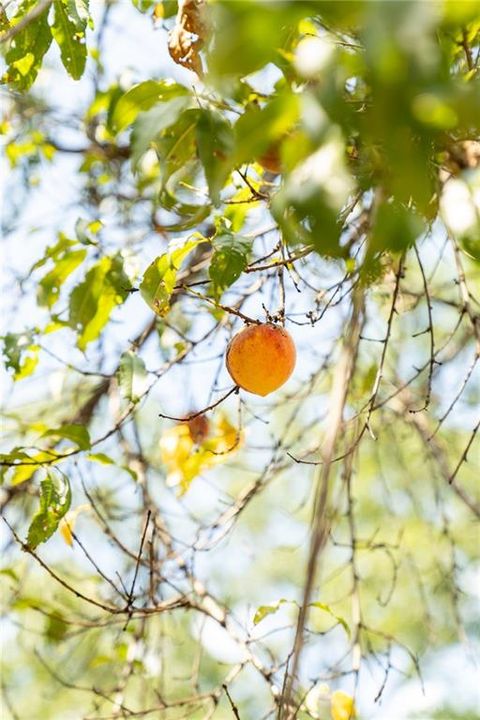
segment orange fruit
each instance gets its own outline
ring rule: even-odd
[[[295,346],[289,333],[282,328],[272,324],[249,325],[232,338],[227,350],[226,359],[227,368],[232,378],[237,385],[247,391],[261,396],[265,396],[282,386],[290,376],[295,366],[296,358]]]

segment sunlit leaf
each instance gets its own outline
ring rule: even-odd
[[[257,159],[275,143],[279,141],[293,127],[299,116],[300,105],[298,96],[290,92],[285,91],[275,96],[262,108],[255,104],[248,107],[238,120],[234,127],[235,135],[235,148],[233,161],[235,165]]]
[[[28,531],[27,540],[27,544],[33,551],[39,544],[48,540],[56,530],[62,517],[66,514],[70,506],[71,500],[71,493],[70,484],[66,475],[62,473],[51,471],[47,471],[47,478],[41,482],[40,493],[40,508],[32,520]]]
[[[40,280],[37,292],[38,302],[40,306],[52,307],[59,299],[61,286],[73,271],[82,263],[88,252],[84,249],[79,250],[67,252],[61,257],[56,259],[54,267]]]
[[[118,377],[121,392],[124,397],[134,403],[138,402],[144,394],[146,388],[147,374],[144,361],[134,351],[127,351],[122,354],[119,362]]]
[[[165,81],[148,80],[132,87],[117,101],[111,119],[111,125],[116,132],[119,132],[134,122],[140,112],[147,111],[158,102],[164,102],[176,97],[180,97],[188,95],[187,88],[177,83],[173,83]]]
[[[50,260],[55,261],[60,258],[73,248],[77,244],[75,240],[69,239],[63,232],[59,232],[57,241],[52,245],[47,247],[42,257],[33,264],[29,272],[29,276],[36,270],[45,265]]]
[[[244,76],[254,72],[270,62],[281,62],[280,50],[287,46],[297,19],[305,12],[301,2],[287,3],[281,2],[255,3],[253,14],[251,3],[246,0],[238,0],[234,2],[225,0],[213,4],[214,19],[216,30],[209,54],[209,67],[214,77],[233,76]]]
[[[342,691],[338,690],[332,693],[331,700],[331,714],[332,720],[353,720],[356,716],[356,712],[354,700],[353,698]]]
[[[170,307],[170,298],[174,289],[177,277],[177,273],[186,257],[205,239],[202,238],[195,238],[179,243],[172,243],[168,252],[155,259],[146,270],[140,285],[140,291],[143,298],[147,303],[158,315],[163,316],[167,314]]]
[[[285,599],[281,599],[274,604],[270,605],[263,605],[258,607],[255,613],[253,620],[254,625],[258,624],[266,617],[270,615],[275,614],[282,605],[291,602]]]
[[[65,517],[60,521],[59,526],[59,532],[65,542],[68,546],[73,547],[73,537],[72,533],[73,527],[71,524],[70,520]]]
[[[1,338],[3,347],[2,352],[6,360],[6,368],[13,370],[13,377],[16,381],[24,378],[32,374],[38,363],[38,355],[41,347],[34,342],[34,334],[31,330],[23,333],[8,333]]]
[[[114,307],[126,299],[130,283],[123,271],[122,260],[119,254],[111,257],[104,257],[95,264],[88,272],[84,281],[75,287],[70,296],[69,307],[69,325],[78,332],[77,346],[83,351],[89,343],[98,338],[107,322]]]
[[[232,453],[236,451],[240,445],[242,439],[237,429],[233,427],[224,415],[221,413],[210,433],[210,430],[201,437],[194,438],[188,423],[181,423],[170,428],[163,433],[160,440],[160,458],[167,471],[167,484],[174,486],[179,486],[181,494],[187,491],[193,479],[213,466],[227,461]]]
[[[88,460],[100,463],[100,464],[107,465],[115,464],[115,461],[104,453],[91,453],[86,456]]]
[[[219,295],[226,289],[232,285],[241,275],[248,263],[251,250],[251,242],[241,236],[230,234],[223,234],[216,237],[213,242],[214,252],[209,269],[209,275],[212,280],[215,294]]]
[[[83,15],[83,6],[72,0],[54,0],[54,21],[51,29],[53,37],[60,49],[62,62],[65,68],[74,80],[80,79],[84,72],[87,54],[87,49],[85,41],[85,31],[87,20]]]
[[[44,433],[42,437],[47,438],[53,437],[54,438],[70,440],[81,450],[89,449],[91,444],[89,432],[86,426],[78,424],[65,424],[58,428],[51,429]]]
[[[223,187],[231,170],[231,158],[234,148],[234,135],[231,125],[218,111],[204,110],[199,115],[196,130],[199,157],[203,165],[211,197],[215,205],[219,204],[220,196],[220,191]]]
[[[320,148],[300,164],[291,172],[284,185],[273,200],[272,211],[290,243],[302,242],[312,244],[320,255],[338,257],[344,253],[339,243],[341,227],[338,221],[339,213],[353,189],[353,181],[345,165],[343,141],[336,131],[332,131]]]
[[[127,465],[116,465],[116,461],[111,458],[105,454],[100,452],[101,453],[90,453],[86,455],[86,459],[92,462],[98,463],[102,465],[115,465],[128,473],[132,478],[135,482],[137,479],[137,474],[132,468]]]
[[[9,481],[12,486],[18,485],[31,479],[36,472],[46,464],[48,465],[53,464],[57,455],[54,451],[43,451],[30,455],[25,454],[23,457],[18,457],[19,463],[15,463],[14,467],[9,468]]]
[[[330,606],[324,603],[320,602],[314,602],[310,604],[310,607],[318,609],[323,611],[330,615],[338,623],[342,626],[348,636],[350,635],[350,629],[345,619],[334,612]]]
[[[0,575],[3,575],[11,578],[13,581],[18,582],[19,578],[17,574],[14,569],[9,567],[5,567],[5,568],[0,569]]]
[[[181,95],[164,102],[160,102],[147,111],[139,114],[134,125],[132,137],[132,164],[135,167],[142,156],[148,149],[156,138],[165,130],[176,122],[182,112],[188,108],[192,101],[189,96]]]
[[[47,8],[36,18],[35,23],[27,23],[23,29],[14,37],[6,54],[6,60],[8,67],[5,79],[13,84],[21,90],[27,90],[35,80],[39,71],[44,56],[48,50],[52,41],[52,34],[48,22],[49,7]],[[18,13],[12,22],[18,22],[37,4],[35,0],[25,0],[19,7]]]

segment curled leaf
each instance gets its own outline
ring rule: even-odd
[[[142,397],[146,389],[147,373],[143,359],[138,356],[135,352],[129,350],[124,352],[120,359],[118,374],[118,379],[121,392],[124,397],[133,403],[137,403]]]
[[[28,530],[27,541],[28,547],[33,551],[39,544],[48,540],[54,533],[57,529],[60,521],[69,509],[71,501],[71,492],[69,480],[66,475],[58,471],[48,470],[46,479],[41,482],[40,495],[40,507],[33,519]]]
[[[149,306],[160,316],[165,316],[170,308],[170,298],[174,290],[178,271],[182,263],[189,253],[198,246],[204,239],[195,237],[184,242],[171,244],[168,252],[156,258],[146,270],[140,285],[140,293]]]
[[[269,615],[276,613],[281,605],[287,603],[291,602],[282,598],[276,603],[272,605],[263,605],[258,607],[254,616],[253,621],[254,625],[259,624],[263,619]]]
[[[178,11],[175,24],[169,35],[168,42],[169,53],[176,63],[196,72],[199,77],[203,77],[203,70],[200,52],[206,40],[208,27],[206,19],[206,0],[178,0]]]

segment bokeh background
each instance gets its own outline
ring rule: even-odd
[[[57,433],[55,449],[76,451],[57,465],[71,487],[70,532],[64,527],[35,550],[44,565],[22,549],[47,471],[44,467],[4,467],[2,543],[2,717],[22,720],[132,717],[225,719],[233,717],[232,704],[221,688],[225,681],[242,720],[267,718],[282,684],[304,581],[312,506],[332,383],[351,309],[352,279],[347,261],[318,251],[297,260],[280,276],[277,267],[255,272],[263,257],[272,258],[279,238],[277,222],[263,201],[226,206],[185,229],[165,231],[167,213],[158,200],[158,167],[149,149],[135,174],[127,157],[99,149],[127,147],[129,140],[111,136],[106,116],[113,101],[138,82],[170,78],[202,98],[214,93],[199,77],[172,61],[166,45],[176,3],[93,1],[90,7],[94,27],[86,32],[90,51],[84,76],[76,82],[65,73],[56,47],[49,51],[34,86],[26,93],[3,86],[2,231],[2,331],[7,365],[3,371],[3,452],[22,447],[30,456],[52,444],[45,433],[73,423],[87,426],[93,446]],[[339,456],[357,436],[381,364],[383,373],[368,427],[354,451],[351,478],[341,461],[332,472],[332,528],[312,600],[324,605],[311,610],[300,674],[305,700],[297,717],[330,718],[329,693],[338,689],[355,696],[359,717],[371,720],[474,720],[478,715],[478,502],[480,376],[478,360],[479,267],[478,256],[479,170],[475,160],[450,172],[457,185],[443,196],[443,207],[416,236],[416,247],[392,247],[365,292],[365,318]],[[223,359],[227,342],[244,325],[238,316],[203,297],[205,285],[177,295],[167,316],[157,320],[136,288],[149,263],[166,251],[168,241],[200,231],[206,238],[221,214],[251,243],[250,268],[221,297],[221,304],[263,321],[284,307],[287,327],[298,348],[297,368],[286,386],[272,396],[233,395],[208,414],[216,455],[191,442],[184,425],[159,416],[183,417],[216,401],[232,387]],[[477,80],[479,52],[478,25],[470,3],[416,3],[349,3],[355,24],[381,78],[393,73],[400,79],[391,96],[376,96],[377,120],[390,143],[399,188],[415,187],[433,131],[464,141],[447,111],[461,113],[435,65],[434,32],[454,42],[464,26]],[[285,12],[298,24],[304,3],[217,3],[220,40],[212,61],[215,92],[223,93],[231,66],[243,62],[251,91],[264,98],[277,91],[286,69],[261,56],[274,32],[271,12]],[[99,258],[119,252],[130,285],[98,340],[79,350],[73,328],[65,326],[69,295]],[[33,268],[63,233],[87,251],[87,260],[63,282],[55,307],[41,302],[42,280],[51,264]],[[401,125],[391,126],[397,98],[424,69],[433,86],[416,105],[418,123],[425,122],[424,147],[397,146]],[[145,363],[147,392],[132,410],[115,378],[120,356],[133,347]],[[297,72],[332,72],[329,62],[347,63],[343,78],[363,62],[355,53],[322,58],[297,49]],[[374,187],[362,187],[361,198],[349,209],[347,234],[359,230],[351,249],[361,256],[362,223],[376,196]],[[349,36],[329,3],[312,3],[328,19],[315,27],[338,50]],[[333,138],[346,136],[333,107],[311,100],[302,122],[327,124]],[[137,613],[117,616],[76,597],[72,587],[108,606],[123,607],[133,583]],[[256,163],[249,168],[256,188],[275,194],[282,180]],[[192,598],[192,606],[161,612],[144,613],[177,595]],[[346,172],[335,165],[319,169],[320,183],[336,187]],[[450,63],[463,93],[465,54],[462,44]],[[236,177],[230,199],[245,198],[245,184]],[[149,519],[141,563],[136,562],[148,511]],[[212,259],[198,255],[200,282]],[[182,705],[186,698],[212,693],[219,697]],[[355,670],[355,643],[363,656],[358,674]],[[15,369],[15,347],[26,353]],[[246,60],[234,53],[243,41]],[[186,460],[201,457],[193,471]],[[148,553],[157,559],[154,577]]]

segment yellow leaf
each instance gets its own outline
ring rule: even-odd
[[[220,414],[215,426],[215,435],[207,441],[205,443],[205,447],[213,453],[225,454],[233,451],[238,448],[241,440],[241,437],[237,428],[233,426],[225,415]]]
[[[71,530],[71,526],[67,520],[64,517],[59,524],[59,532],[68,546],[73,547],[73,538]]]
[[[159,2],[154,6],[153,13],[153,17],[157,20],[163,19],[165,13],[164,12],[163,2]]]
[[[356,710],[354,700],[353,698],[342,691],[338,690],[332,693],[331,700],[331,714],[332,720],[353,720],[356,715]]]
[[[201,436],[197,434],[197,443],[192,437],[191,429],[187,423],[181,423],[170,428],[164,432],[160,440],[160,458],[167,471],[167,484],[173,486],[179,485],[182,493],[187,491],[193,479],[214,465],[225,462],[228,458],[240,445],[241,435],[223,414],[219,414],[214,427],[214,432],[212,436],[207,435],[202,441]]]
[[[160,454],[162,462],[166,465],[167,470],[173,470],[185,463],[192,451],[193,451],[194,443],[191,437],[189,429],[186,424],[180,424],[172,427],[164,432],[160,440]]]
[[[67,545],[73,547],[73,533],[77,517],[82,512],[91,508],[88,504],[84,504],[68,512],[60,522],[58,528],[61,535]]]

